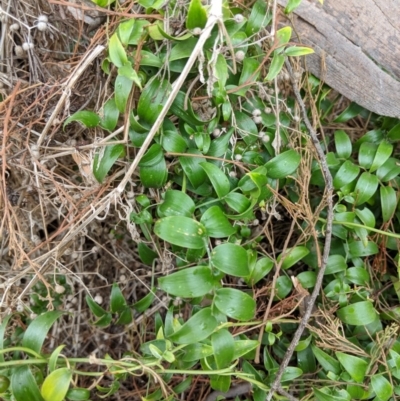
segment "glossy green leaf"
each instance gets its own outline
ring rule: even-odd
[[[193,249],[200,249],[205,246],[206,236],[206,229],[204,225],[188,217],[182,216],[169,216],[161,219],[156,222],[154,228],[154,233],[162,239],[172,244],[186,248]]]
[[[303,288],[307,289],[312,288],[315,286],[316,280],[316,273],[313,271],[304,271],[300,273],[296,276],[296,277],[300,283]]]
[[[290,26],[286,26],[277,30],[276,35],[277,46],[281,46],[285,45],[289,42],[292,35],[292,29]]]
[[[395,178],[400,175],[400,160],[394,158],[390,158],[381,166],[380,166],[376,172],[377,177],[383,182],[387,182]]]
[[[352,267],[348,269],[347,270],[345,274],[346,279],[350,281],[352,283],[361,286],[367,286],[370,282],[370,277],[368,272],[365,268],[361,267]]]
[[[30,368],[27,366],[22,366],[16,368],[11,377],[11,388],[13,396],[15,399],[15,401],[45,401],[42,396],[37,385],[34,377],[31,372]]]
[[[229,367],[234,357],[235,351],[235,342],[231,333],[226,329],[222,329],[217,332],[212,334],[211,339],[215,361],[218,369]]]
[[[324,391],[314,388],[314,392],[315,398],[316,401],[350,401],[350,395],[344,390],[332,390],[327,388],[323,388]]]
[[[341,166],[337,172],[333,181],[333,185],[335,189],[339,189],[353,182],[357,177],[360,171],[360,167],[356,165],[352,162],[350,160],[346,160]]]
[[[353,241],[349,243],[349,252],[351,257],[354,258],[370,256],[378,253],[379,249],[376,243],[372,241],[368,241],[364,243],[363,241]]]
[[[379,184],[379,180],[378,180],[377,176],[367,172],[363,172],[358,180],[354,191],[356,194],[356,205],[362,204],[368,201],[376,192]]]
[[[235,192],[230,192],[224,199],[230,208],[237,212],[238,213],[242,213],[249,209],[251,203],[249,199],[245,196],[239,193]]]
[[[283,383],[295,380],[297,378],[302,376],[303,372],[300,368],[296,367],[289,366],[287,367],[286,367],[282,376],[281,381]]]
[[[121,67],[128,62],[127,54],[116,33],[114,33],[111,37],[109,41],[109,56],[112,62],[115,66],[119,68]]]
[[[212,315],[211,308],[204,308],[198,312],[191,317],[187,322],[183,324],[181,328],[170,336],[171,340],[178,344],[190,344],[197,343],[209,337],[218,325],[216,318]]]
[[[335,118],[334,122],[337,123],[342,123],[346,122],[355,117],[362,111],[365,110],[360,106],[355,103],[351,103],[339,116]]]
[[[258,138],[258,129],[256,125],[252,119],[245,113],[239,111],[235,111],[235,118],[237,130],[238,133],[243,139],[248,146],[256,142]]]
[[[156,55],[148,51],[142,50],[140,52],[140,56],[138,57],[140,60],[140,66],[160,68],[163,64],[162,60]],[[132,57],[136,58],[136,52],[132,52]]]
[[[395,141],[399,141],[400,139],[400,123],[396,125],[388,132],[387,137],[390,140]]]
[[[100,318],[107,314],[107,311],[105,310],[99,305],[88,295],[86,295],[85,299],[91,311],[95,316]]]
[[[178,158],[181,165],[187,177],[192,185],[196,188],[205,182],[207,175],[201,165],[204,161],[204,158],[197,157],[193,156],[183,156]],[[194,149],[188,149],[186,153],[195,154],[202,154],[198,150]]]
[[[376,221],[374,213],[368,208],[366,207],[362,209],[356,208],[358,209],[355,209],[356,216],[362,221],[365,226],[370,227],[375,227]]]
[[[161,143],[162,146],[165,150],[167,152],[184,153],[187,148],[187,146],[186,142],[181,135],[174,131],[164,131],[162,136]]]
[[[340,352],[335,352],[335,354],[340,363],[344,368],[357,383],[361,383],[365,382],[365,377],[367,370],[368,366],[368,362],[360,358]]]
[[[0,350],[4,349],[4,343],[5,335],[7,327],[9,321],[13,315],[11,314],[4,316],[0,325]],[[2,353],[0,353],[0,363],[3,362],[4,362],[4,354]]]
[[[259,77],[260,71],[256,72],[260,65],[258,61],[254,59],[250,58],[245,58],[243,61],[242,70],[238,85],[240,86],[246,83],[253,82],[257,81],[258,77]],[[244,96],[248,89],[248,87],[244,87],[246,88],[243,88],[243,94],[242,91],[234,92],[237,94],[243,95]]]
[[[293,284],[290,278],[286,276],[279,276],[276,282],[275,293],[275,295],[276,299],[281,300],[285,299],[286,297],[291,291],[293,287]]]
[[[366,169],[370,169],[374,160],[377,150],[378,146],[377,145],[373,143],[366,142],[361,144],[359,151],[358,156],[359,165],[364,168]]]
[[[130,64],[126,64],[124,65],[118,69],[118,75],[121,76],[125,77],[132,81],[141,89],[142,89],[141,79],[139,77],[137,73],[132,67]]]
[[[387,223],[392,217],[397,207],[397,202],[398,204],[396,192],[393,188],[394,187],[386,186],[381,186],[380,189],[380,195],[382,211],[382,216],[384,223]]]
[[[226,175],[222,172],[220,168],[215,165],[211,163],[206,162],[202,162],[200,165],[206,173],[211,182],[216,193],[219,198],[221,198],[228,194],[230,190],[230,184],[229,180]]]
[[[246,33],[249,37],[261,31],[261,29],[268,25],[271,19],[271,15],[268,12],[267,8],[267,4],[262,0],[257,0],[251,8],[251,13],[248,20],[246,27]]]
[[[118,109],[121,113],[124,113],[125,111],[129,95],[132,89],[133,85],[133,81],[130,79],[121,75],[118,75],[115,81],[115,99],[116,105]]]
[[[342,322],[347,324],[354,325],[366,325],[373,322],[376,319],[377,315],[372,303],[369,301],[362,301],[347,306],[338,310],[337,315]]]
[[[340,272],[346,270],[347,266],[345,258],[341,255],[330,255],[328,258],[327,266],[324,275],[328,275]]]
[[[218,309],[229,317],[241,321],[246,321],[250,320],[254,317],[256,309],[256,303],[254,299],[246,293],[242,291],[236,289],[230,288],[221,288],[216,291],[214,301],[215,304]]]
[[[153,302],[155,298],[155,288],[152,288],[151,291],[138,301],[132,305],[132,308],[138,312],[141,313],[145,312],[150,307]]]
[[[82,110],[75,113],[68,118],[67,119],[64,123],[63,127],[64,127],[72,122],[76,121],[82,123],[85,127],[90,128],[98,126],[100,123],[100,117],[95,113],[90,111],[86,111]]]
[[[334,373],[335,375],[339,375],[341,371],[340,365],[338,361],[334,358],[325,352],[313,345],[312,346],[312,350],[315,356],[319,363],[322,367],[327,373],[330,372]]]
[[[242,247],[238,245],[230,243],[227,243],[216,246],[211,255],[211,262],[214,267],[223,272],[230,275],[238,277],[245,277],[249,275],[248,257],[246,250]]]
[[[188,362],[197,361],[213,354],[213,349],[211,345],[199,343],[194,343],[185,347],[184,350],[185,353],[181,356],[182,361]]]
[[[90,390],[89,390],[85,388],[80,388],[76,387],[78,388],[73,388],[69,389],[66,395],[67,400],[72,401],[84,401],[89,400],[90,396]]]
[[[301,155],[292,149],[279,154],[265,164],[267,171],[267,175],[272,178],[279,179],[284,178],[294,173],[297,169],[300,163]]]
[[[250,283],[253,285],[260,281],[263,278],[271,271],[274,266],[274,261],[268,257],[264,257],[259,259],[251,269],[250,275],[248,281]]]
[[[215,278],[211,270],[208,266],[194,266],[196,267],[187,268],[158,279],[159,287],[166,292],[172,295],[184,298],[192,298],[205,295],[213,289],[215,285]]]
[[[286,56],[282,54],[276,53],[274,53],[268,73],[266,79],[265,77],[265,81],[272,81],[281,71],[282,70],[285,59]]]
[[[257,340],[236,340],[234,345],[235,347],[234,360],[235,360],[249,353],[254,350],[258,347],[259,343]]]
[[[143,186],[147,188],[159,188],[163,187],[166,183],[168,176],[168,171],[166,162],[164,158],[163,158],[155,164],[142,166],[139,162],[140,170],[140,179]]]
[[[148,266],[152,266],[153,263],[156,258],[158,258],[158,254],[152,250],[149,246],[142,242],[141,241],[138,245],[138,250],[139,256],[141,261]]]
[[[194,37],[192,37],[184,41],[181,41],[174,46],[171,50],[168,60],[170,62],[177,60],[189,58],[193,51],[197,43],[198,39]]]
[[[125,152],[124,145],[120,144],[115,145],[111,145],[104,148],[103,152],[96,153],[94,158],[93,169],[93,173],[96,179],[101,183],[102,183],[110,170],[114,164]]]
[[[297,46],[289,46],[291,47],[287,47],[284,52],[286,56],[295,57],[303,56],[311,54],[315,53],[314,52],[314,51],[311,47]]]
[[[166,190],[165,195],[164,202],[159,205],[157,210],[160,217],[173,216],[185,216],[189,217],[193,215],[195,208],[195,204],[190,196],[181,191],[175,190]]]
[[[284,11],[286,15],[292,12],[301,4],[302,0],[289,0],[287,3],[287,4]]]
[[[280,262],[280,261],[283,257],[283,261],[281,267],[285,270],[291,267],[297,263],[302,259],[310,253],[309,249],[304,246],[299,246],[289,249],[282,254],[279,255],[277,261]]]
[[[189,6],[186,19],[186,28],[190,30],[197,28],[204,28],[207,22],[207,12],[205,8],[202,4],[201,0],[191,0]]]
[[[125,308],[127,304],[125,299],[120,289],[119,288],[117,283],[113,283],[111,292],[110,301],[110,308],[111,312],[115,313],[119,313],[123,311]]]
[[[129,40],[133,32],[136,20],[133,18],[119,23],[117,31],[118,32],[118,36],[122,44],[126,46],[129,44]]]
[[[70,385],[72,377],[72,373],[71,369],[67,368],[61,368],[52,372],[46,377],[44,381],[41,389],[41,393],[45,401],[63,401],[66,395]]]
[[[155,77],[148,81],[142,92],[138,102],[137,111],[139,118],[149,124],[154,124],[166,101],[172,89],[172,87],[168,80]]]
[[[115,99],[113,96],[112,98],[108,100],[105,104],[103,108],[103,118],[102,118],[100,123],[101,127],[110,131],[114,130],[118,122],[119,114],[120,114],[118,109],[116,105]]]
[[[218,391],[222,393],[226,393],[229,389],[231,386],[231,378],[230,376],[212,375],[210,377],[210,386],[213,390]]]
[[[388,160],[391,155],[393,151],[393,144],[390,143],[385,141],[382,141],[378,146],[376,153],[369,171],[374,172],[380,167]]]
[[[212,238],[222,238],[230,236],[236,232],[236,228],[234,228],[228,220],[223,212],[220,207],[215,205],[207,209],[203,214],[199,222],[205,226],[208,236]]]
[[[376,374],[371,376],[371,384],[372,388],[376,395],[379,401],[386,401],[390,399],[393,395],[393,389],[392,385],[389,381],[384,375],[380,374]]]
[[[22,346],[30,349],[38,353],[40,353],[41,348],[49,330],[57,319],[63,314],[63,312],[57,311],[50,311],[42,314],[35,318],[29,325],[24,334],[22,341]]]
[[[58,359],[62,350],[65,348],[65,344],[58,346],[51,354],[48,364],[48,370],[49,372],[53,372],[56,369],[57,365]]]
[[[348,159],[351,156],[352,152],[352,144],[350,139],[346,132],[342,130],[339,130],[335,131],[334,136],[336,152],[340,158]]]

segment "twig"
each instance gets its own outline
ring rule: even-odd
[[[104,50],[104,46],[97,45],[92,51],[83,58],[74,71],[70,77],[64,85],[63,92],[54,110],[46,124],[37,142],[37,146],[40,147],[44,139],[52,124],[54,119],[60,111],[63,106],[65,101],[70,94],[70,91],[75,84],[78,79],[92,61]]]
[[[321,262],[320,268],[317,276],[316,283],[303,317],[285,354],[275,379],[267,396],[265,401],[270,401],[275,391],[282,392],[281,384],[281,378],[289,362],[312,313],[315,302],[320,292],[324,274],[326,268],[331,246],[333,217],[333,189],[332,176],[329,170],[324,152],[319,142],[318,137],[308,118],[306,108],[298,88],[290,62],[286,59],[285,65],[289,73],[295,97],[299,105],[303,119],[319,158],[320,163],[326,186],[325,190],[327,202],[327,212],[324,249]]]

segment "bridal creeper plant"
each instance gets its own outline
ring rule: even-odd
[[[112,285],[109,308],[102,308],[88,295],[86,301],[93,315],[93,324],[103,328],[112,324],[127,325],[133,321],[133,311],[144,314],[151,306],[158,288],[173,299],[165,315],[154,314],[155,337],[141,346],[140,352],[115,361],[109,357],[68,358],[62,355],[63,344],[47,355],[42,349],[48,331],[63,312],[45,312],[28,322],[28,329],[6,336],[12,316],[5,318],[0,327],[0,390],[3,400],[37,401],[88,400],[92,392],[77,386],[79,376],[93,376],[95,392],[105,398],[119,390],[119,383],[130,375],[146,374],[160,388],[142,399],[151,400],[176,400],[191,386],[193,375],[209,376],[211,389],[227,392],[234,376],[253,384],[253,400],[264,401],[297,323],[296,318],[270,318],[265,322],[257,313],[256,290],[276,279],[271,297],[282,304],[293,293],[311,291],[315,284],[325,226],[324,181],[318,160],[314,160],[304,125],[293,131],[295,102],[289,97],[284,108],[269,84],[282,73],[285,58],[309,54],[313,50],[290,43],[292,31],[289,27],[280,28],[273,39],[267,34],[273,17],[263,0],[256,1],[248,11],[223,2],[223,26],[216,26],[207,40],[197,63],[191,70],[152,143],[140,161],[138,185],[144,190],[135,195],[135,208],[128,218],[141,229],[142,237],[137,249],[143,265],[153,266],[166,250],[173,255],[176,268],[169,274],[158,278],[151,292],[136,304],[129,306],[117,284]],[[326,401],[361,399],[387,401],[400,394],[399,285],[399,219],[398,195],[400,166],[396,144],[400,139],[400,123],[394,119],[373,116],[371,122],[376,128],[354,141],[344,130],[336,130],[331,137],[321,138],[335,191],[333,240],[320,300],[332,311],[313,323],[296,348],[291,363],[281,379],[283,387],[295,386],[297,396]],[[149,13],[159,12],[170,24],[131,18],[121,22],[110,38],[103,69],[106,74],[115,74],[114,93],[99,113],[80,111],[66,120],[65,126],[76,120],[88,128],[99,127],[110,133],[117,129],[122,113],[128,115],[130,147],[141,148],[207,23],[208,9],[198,0],[190,1],[184,23],[171,24],[182,16],[181,3],[141,0],[139,4]],[[262,248],[266,233],[258,229],[260,216],[276,212],[276,202],[293,206],[303,201],[306,191],[313,220],[297,217],[299,242],[268,253]],[[93,175],[102,184],[119,160],[132,154],[124,144],[109,145],[94,156]],[[311,76],[309,83],[322,126],[329,120],[334,104],[327,88]],[[352,104],[333,122],[342,123],[366,111]],[[190,314],[184,318],[175,316],[183,302]],[[110,387],[103,387],[100,379],[107,374],[114,378]],[[257,336],[251,328],[265,327],[260,345]],[[262,365],[253,363],[258,346],[262,352]],[[99,365],[97,373],[82,370],[85,364]],[[167,387],[172,378],[186,377],[174,388]],[[286,11],[291,12],[301,1],[289,1]],[[133,93],[140,94],[132,111],[130,107]],[[304,374],[315,374],[312,385],[303,378]],[[97,0],[98,5],[108,7],[113,1]],[[155,198],[148,189],[157,190],[161,201]]]

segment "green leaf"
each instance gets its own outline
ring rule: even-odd
[[[54,371],[47,376],[44,381],[41,389],[41,393],[45,401],[63,401],[68,391],[72,377],[72,373],[71,369],[67,368],[61,368]]]
[[[165,277],[160,277],[158,280],[159,287],[164,291],[172,295],[184,298],[193,298],[203,296],[212,290],[216,284],[216,280],[211,270],[208,266],[196,266],[194,267],[188,268],[171,274]]]
[[[238,85],[239,87],[244,84],[249,82],[250,78],[253,80],[250,82],[256,82],[260,73],[260,71],[256,72],[260,64],[259,63],[256,59],[250,58],[244,58],[243,63],[242,70]],[[236,94],[245,96],[246,91],[247,93],[248,87],[246,87],[241,90],[237,91]]]
[[[183,153],[187,150],[187,145],[185,141],[181,135],[174,131],[167,130],[169,131],[164,131],[161,140],[161,144],[167,153],[168,152]]]
[[[334,122],[337,123],[342,123],[346,122],[355,117],[362,111],[365,109],[355,103],[351,103],[339,116],[335,118]]]
[[[360,167],[356,165],[352,162],[350,160],[346,160],[341,166],[337,172],[333,181],[333,185],[335,189],[339,189],[353,182],[357,177],[360,171]]]
[[[143,242],[138,243],[138,251],[140,259],[144,264],[151,267],[154,261],[158,256],[159,255],[155,252]]]
[[[120,144],[115,145],[105,146],[103,152],[96,153],[94,158],[93,169],[93,173],[98,182],[102,183],[110,170],[114,164],[124,153],[125,152],[124,145]]]
[[[372,322],[377,318],[377,314],[371,302],[369,301],[362,301],[347,306],[338,310],[337,315],[342,322],[347,324],[354,325],[367,325]]]
[[[156,222],[154,228],[155,234],[162,239],[172,244],[186,248],[193,249],[200,249],[205,246],[206,238],[206,229],[204,225],[190,218],[183,216],[169,216],[161,219]]]
[[[191,317],[187,322],[183,324],[181,328],[170,336],[171,340],[178,344],[191,344],[200,342],[209,337],[218,325],[216,318],[212,315],[211,308],[204,308],[198,312]]]
[[[335,145],[336,151],[339,157],[342,158],[347,159],[351,156],[352,152],[352,144],[350,139],[346,132],[342,130],[337,130],[334,134]]]
[[[283,261],[281,267],[285,270],[291,267],[297,263],[302,259],[310,253],[309,249],[304,246],[298,246],[287,250],[287,251],[282,254],[279,255],[277,261],[280,262],[280,261],[283,257]]]
[[[184,348],[184,355],[181,356],[182,361],[189,362],[197,361],[213,354],[213,350],[211,345],[199,343],[194,343],[189,345]]]
[[[250,145],[256,142],[258,138],[258,129],[256,125],[252,119],[248,115],[244,113],[239,111],[235,111],[235,119],[236,123],[237,131],[247,145]]]
[[[220,207],[215,205],[207,209],[203,214],[200,220],[201,223],[205,226],[208,236],[212,238],[222,238],[227,237],[235,233],[236,229],[230,223],[224,214]]]
[[[120,289],[119,288],[117,283],[113,283],[110,299],[110,309],[112,313],[120,313],[126,308],[127,304],[125,299]]]
[[[133,81],[132,80],[121,75],[116,76],[115,85],[115,99],[116,105],[118,109],[121,113],[125,112],[126,104],[127,106],[127,101],[133,85]]]
[[[156,289],[152,287],[151,291],[138,301],[134,304],[132,306],[133,309],[140,313],[144,312],[150,307],[153,302],[155,298],[155,293]]]
[[[126,46],[129,44],[129,40],[132,34],[135,24],[136,20],[133,18],[119,23],[117,31],[118,31],[118,36],[122,44]]]
[[[67,400],[74,401],[84,401],[89,400],[90,396],[90,390],[89,390],[85,388],[80,388],[76,387],[78,388],[73,388],[69,389],[66,395]]]
[[[148,51],[142,50],[140,52],[140,56],[137,57],[140,59],[140,66],[146,66],[151,67],[160,68],[163,66],[163,62],[161,60],[158,56]],[[131,56],[135,58],[137,53],[133,52]]]
[[[223,288],[216,290],[215,294],[214,303],[218,309],[229,317],[241,321],[248,321],[254,318],[255,313],[256,309],[256,303],[254,299],[250,296],[244,292],[236,289],[230,288]]]
[[[207,22],[207,12],[204,6],[202,5],[201,0],[191,0],[190,2],[186,20],[186,29],[192,30],[195,28],[204,28]]]
[[[292,47],[287,47],[284,52],[286,56],[295,57],[303,56],[311,54],[315,53],[314,52],[314,51],[311,47],[295,46],[290,46]]]
[[[111,37],[109,41],[109,56],[112,62],[113,63],[119,68],[121,67],[128,62],[127,54],[116,33],[114,33]]]
[[[238,277],[245,277],[249,275],[248,258],[246,250],[242,247],[238,245],[230,243],[227,243],[216,246],[211,255],[211,262],[214,267],[223,272],[230,275]]]
[[[296,367],[289,366],[287,367],[286,367],[282,376],[281,381],[282,383],[292,381],[301,376],[302,376],[303,372],[300,368]]]
[[[249,199],[245,196],[242,194],[235,192],[230,192],[224,199],[230,208],[237,212],[238,213],[242,213],[249,209],[251,203]]]
[[[385,141],[382,141],[379,145],[376,151],[376,153],[369,171],[371,172],[371,173],[375,171],[380,167],[388,160],[391,155],[393,151],[393,146],[392,144]]]
[[[397,197],[396,192],[392,187],[388,186],[383,186],[383,184],[380,188],[380,193],[382,212],[382,216],[384,223],[387,223],[392,217],[397,207]]]
[[[357,383],[362,383],[365,381],[365,377],[367,370],[368,366],[368,362],[360,358],[340,352],[335,352],[335,354],[341,364],[344,368]]]
[[[194,188],[197,188],[206,181],[207,175],[201,165],[204,161],[204,159],[199,157],[189,156],[183,156],[178,158],[182,167],[191,184],[192,184]],[[194,149],[188,149],[186,153],[195,154],[202,154],[198,150]]]
[[[30,349],[38,353],[40,353],[41,348],[49,330],[57,319],[63,314],[63,312],[57,311],[49,311],[35,318],[29,325],[24,334],[22,341],[22,346]]]
[[[376,395],[379,401],[385,401],[389,400],[389,398],[393,396],[393,388],[390,382],[381,374],[376,374],[371,377],[371,384],[372,388]]]
[[[395,126],[388,132],[387,137],[389,140],[396,141],[400,140],[400,123]]]
[[[313,271],[303,271],[296,276],[303,288],[307,289],[312,288],[315,286],[316,280],[316,273]]]
[[[235,342],[231,333],[226,329],[222,329],[217,332],[212,334],[211,339],[211,343],[213,348],[215,361],[218,369],[221,369],[229,367],[234,357],[235,351]]]
[[[390,158],[381,166],[380,166],[376,172],[377,177],[383,182],[387,182],[395,178],[400,175],[400,160],[394,158]]]
[[[248,280],[247,281],[253,285],[260,281],[263,278],[271,271],[274,266],[274,264],[273,260],[267,257],[263,257],[258,260],[257,261],[253,268],[250,268],[250,275]]]
[[[353,241],[349,243],[349,251],[351,258],[356,258],[370,256],[378,253],[379,252],[378,247],[376,243],[372,241]]]
[[[183,192],[176,190],[167,190],[165,193],[165,198],[163,203],[157,207],[158,213],[160,217],[173,216],[184,216],[189,217],[193,215],[195,209],[195,205],[191,197]]]
[[[292,12],[301,4],[302,0],[289,0],[287,3],[287,4],[284,11],[286,15]]]
[[[331,356],[320,349],[313,345],[311,347],[314,354],[319,363],[326,372],[331,372],[335,374],[335,375],[339,375],[341,371],[340,365],[338,361]]]
[[[285,59],[286,56],[278,53],[274,53],[268,73],[266,79],[265,77],[265,81],[270,81],[272,80],[281,72]]]
[[[11,377],[11,388],[13,396],[15,399],[15,401],[45,401],[41,395],[38,387],[29,367],[27,366],[16,367]]]
[[[168,62],[189,58],[193,51],[197,43],[198,39],[194,37],[192,37],[184,41],[182,41],[178,43],[172,48],[170,53],[169,55]]]
[[[347,266],[345,258],[341,255],[330,255],[328,258],[327,266],[324,275],[328,275],[344,271],[346,270]]]
[[[7,325],[10,319],[10,318],[14,315],[10,314],[4,317],[0,325],[0,350],[4,349],[4,342],[5,334],[7,327]],[[0,353],[0,363],[3,362],[4,362],[4,354],[2,353]]]
[[[88,295],[86,295],[85,299],[92,313],[97,317],[102,317],[108,313],[106,310],[105,310],[99,305]]]
[[[167,166],[165,161],[162,147],[158,144],[153,144],[148,150],[139,163],[140,173],[139,171],[141,182],[144,187],[151,188],[159,188],[165,185],[168,177],[168,171]]]
[[[138,75],[136,71],[134,70],[130,64],[126,64],[124,65],[118,69],[118,75],[121,76],[125,77],[132,81],[142,90],[141,80]]]
[[[266,2],[262,0],[257,0],[251,8],[251,13],[248,20],[246,27],[246,32],[247,36],[251,36],[261,31],[261,29],[268,25],[271,20],[271,15],[268,11]]]
[[[110,131],[114,130],[118,122],[119,114],[120,114],[118,109],[116,105],[115,98],[111,97],[105,104],[103,108],[103,117],[100,123],[101,127]]]
[[[48,370],[49,372],[53,372],[56,369],[59,356],[65,345],[59,345],[51,354],[48,364]]]
[[[378,146],[373,143],[365,142],[361,144],[359,151],[358,158],[360,166],[366,169],[370,169],[370,167],[371,167],[376,154],[377,148]]]
[[[84,111],[79,111],[75,113],[67,119],[64,123],[63,128],[70,123],[76,121],[82,123],[85,127],[90,128],[98,126],[100,122],[100,117],[95,113],[90,111],[86,111],[82,110]]]
[[[234,346],[235,344],[235,352],[233,360],[234,359],[235,360],[249,353],[254,350],[258,347],[259,343],[257,340],[249,340],[245,339],[247,340],[236,340]]]
[[[267,175],[272,178],[279,179],[284,178],[294,173],[297,169],[300,163],[301,157],[296,151],[292,149],[279,154],[265,164],[265,166],[267,169]]]
[[[291,292],[293,286],[292,282],[290,278],[286,276],[281,276],[277,278],[275,290],[276,290],[275,295],[276,299],[281,300],[285,299],[287,295]]]
[[[372,174],[367,172],[363,172],[358,180],[354,191],[357,195],[356,196],[356,205],[359,205],[363,203],[368,201],[375,193],[379,185],[379,181],[376,175],[372,175]]]
[[[324,388],[321,390],[314,388],[314,392],[315,398],[316,401],[350,401],[351,398],[347,391],[343,390],[336,390],[332,391],[331,389]]]
[[[216,193],[219,198],[221,198],[225,196],[229,193],[230,189],[230,184],[229,180],[226,175],[222,172],[220,168],[215,165],[211,163],[206,162],[202,162],[200,165],[206,173],[211,182]]]
[[[370,282],[370,277],[368,272],[362,267],[352,267],[348,269],[347,270],[345,274],[346,279],[350,281],[352,283],[361,286],[367,286]]]
[[[157,77],[153,78],[147,83],[142,92],[139,100],[137,109],[137,113],[140,119],[144,120],[147,124],[154,124],[166,101],[172,89],[172,87],[168,80],[162,80]]]
[[[279,29],[276,33],[277,46],[281,47],[289,42],[292,35],[292,29],[290,26],[286,26],[284,27]]]

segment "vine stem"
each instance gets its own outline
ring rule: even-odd
[[[315,286],[310,298],[303,317],[283,358],[275,379],[267,396],[265,401],[270,401],[276,391],[284,395],[288,394],[281,388],[281,379],[284,372],[304,331],[312,313],[315,302],[320,292],[324,274],[326,268],[331,246],[333,218],[333,179],[328,167],[325,154],[321,146],[316,132],[308,119],[306,108],[302,98],[294,76],[293,70],[289,60],[285,60],[285,65],[289,73],[295,97],[299,105],[304,123],[308,131],[314,147],[317,153],[326,185],[325,190],[325,194],[327,205],[327,213],[325,235],[324,249],[318,274],[316,280]]]

